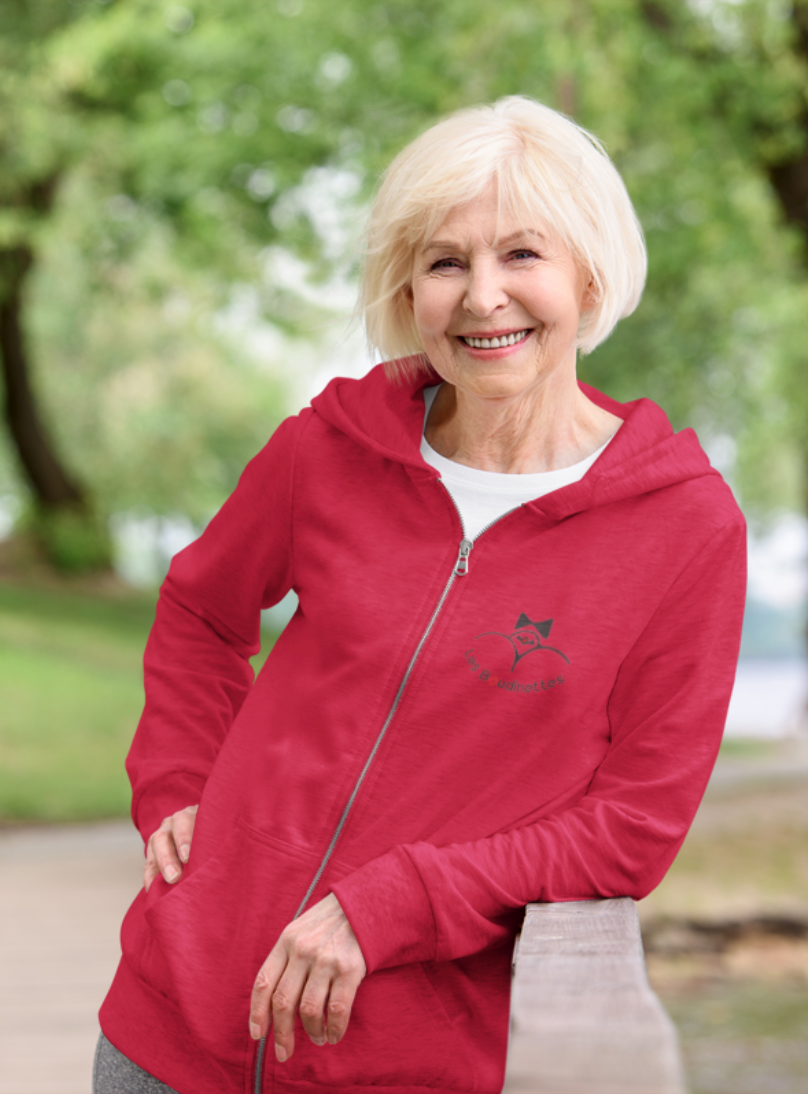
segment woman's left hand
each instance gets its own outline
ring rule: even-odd
[[[256,1040],[266,1035],[271,1022],[273,1026],[276,1056],[281,1063],[287,1060],[294,1051],[294,1015],[299,1008],[303,1028],[316,1045],[337,1044],[345,1034],[357,988],[367,973],[367,967],[355,935],[336,897],[331,893],[286,927],[258,973],[252,993],[250,1013],[250,1034]]]

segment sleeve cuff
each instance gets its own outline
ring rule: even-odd
[[[419,873],[405,847],[397,847],[366,864],[347,877],[335,882],[331,887],[356,935],[369,972],[412,962],[435,960],[437,947],[437,931],[431,903]]]

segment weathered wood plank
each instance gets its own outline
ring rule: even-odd
[[[607,900],[528,905],[519,945],[512,991],[510,1040],[504,1094],[684,1094],[685,1086],[675,1028],[648,984],[636,909],[630,897]]]

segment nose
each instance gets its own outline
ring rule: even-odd
[[[463,301],[463,310],[477,318],[486,318],[509,303],[509,297],[505,289],[501,273],[496,266],[488,263],[472,264],[469,271]]]

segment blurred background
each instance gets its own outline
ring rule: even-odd
[[[601,138],[625,180],[647,235],[651,271],[642,305],[580,368],[580,376],[619,400],[653,397],[679,428],[694,426],[713,463],[733,486],[750,524],[750,585],[741,659],[725,744],[701,813],[670,876],[640,907],[652,981],[679,1026],[692,1091],[802,1094],[808,1087],[808,747],[806,629],[808,578],[808,2],[798,0],[332,0],[3,0],[0,10],[0,342],[5,414],[0,433],[0,856],[14,879],[0,899],[7,974],[0,1006],[0,1055],[10,1068],[0,1092],[86,1090],[96,1011],[113,969],[119,917],[138,888],[138,850],[125,823],[130,795],[122,763],[142,705],[140,660],[159,585],[173,553],[197,536],[281,419],[301,408],[333,375],[361,375],[372,365],[352,313],[365,210],[379,173],[405,143],[447,111],[514,93],[529,94],[573,116]],[[62,986],[31,974],[49,920],[42,908],[63,899],[81,936],[52,935]],[[41,990],[49,992],[59,1033],[36,1078],[20,1075]],[[294,607],[286,602],[266,614],[262,659]],[[97,932],[88,926],[87,893],[107,917]],[[48,878],[62,877],[71,895],[47,890]],[[25,925],[38,924],[39,942],[26,942]]]

